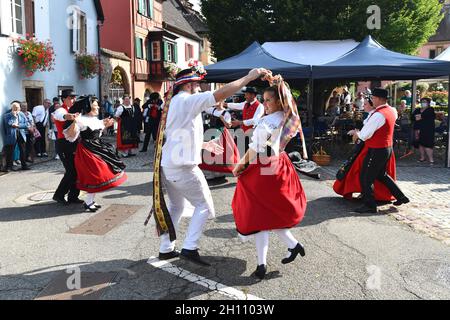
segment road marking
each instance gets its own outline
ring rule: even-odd
[[[190,272],[186,270],[172,264],[166,261],[161,261],[155,257],[150,257],[147,263],[154,267],[162,270],[172,274],[180,278],[202,286],[210,290],[221,294],[236,300],[264,300],[260,298],[249,294],[248,294],[236,289],[222,284],[198,275]]]

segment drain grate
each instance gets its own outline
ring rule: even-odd
[[[112,205],[97,214],[78,226],[69,230],[68,233],[74,234],[91,235],[105,235],[126,220],[131,216],[141,209],[144,206],[128,205]]]
[[[47,286],[34,300],[96,300],[100,299],[102,295],[113,283],[113,281],[117,273],[115,272],[104,273],[96,272],[88,273],[90,272],[80,272],[79,288],[69,289],[73,287],[73,274],[62,272],[54,278]]]

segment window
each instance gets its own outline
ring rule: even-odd
[[[175,43],[169,42],[164,42],[164,60],[168,62],[172,62],[177,63],[177,47]]]
[[[190,61],[189,60],[194,58],[194,49],[193,45],[189,44],[186,43],[185,46],[185,53],[186,61]]]
[[[71,32],[72,48],[73,53],[83,53],[87,52],[87,21],[86,14],[82,12],[75,9],[72,14],[72,28]]]
[[[135,44],[136,58],[140,59],[144,59],[144,42],[142,38],[136,37],[135,42]]]
[[[11,0],[11,6],[12,28],[12,32],[21,35],[25,34],[24,29],[24,5],[23,0]]]
[[[152,41],[151,44],[151,53],[152,53],[151,57],[152,61],[160,61],[161,59],[161,48],[160,41]]]
[[[430,50],[429,54],[429,58],[431,59],[434,59],[436,56],[436,50]]]
[[[154,11],[153,8],[153,0],[138,0],[138,13],[142,15],[146,16],[150,18],[153,18]]]

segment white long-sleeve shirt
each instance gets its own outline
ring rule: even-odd
[[[183,91],[173,97],[171,101],[168,113],[165,133],[166,137],[166,141],[163,147],[162,154],[161,167],[166,168],[177,169],[189,166],[195,166],[201,164],[202,160],[202,150],[204,139],[204,130],[202,116],[202,112],[206,110],[217,103],[212,92],[205,92],[192,95]]]
[[[361,131],[357,133],[358,136],[361,140],[366,141],[372,137],[378,129],[385,125],[386,121],[386,119],[382,113],[376,111],[379,109],[386,106],[387,105],[383,105],[381,106],[380,106],[376,109],[369,112],[369,114],[368,118],[364,121],[364,125]],[[393,108],[389,106],[388,107],[393,109],[394,110],[396,114],[396,119],[398,116],[397,111]]]
[[[225,110],[218,110],[217,108],[213,107],[212,107],[206,110],[206,112],[207,114],[212,115],[216,117],[220,117],[223,115],[225,122],[228,122],[226,123],[231,124],[232,120],[232,118],[229,112]]]
[[[32,114],[34,118],[36,123],[43,123],[44,126],[46,126],[48,122],[49,118],[48,110],[42,105],[40,105],[33,108]]]
[[[244,119],[243,124],[248,127],[252,127],[256,126],[258,122],[265,114],[264,105],[260,104],[255,113],[252,119],[245,120]],[[240,111],[244,110],[245,106],[248,102],[243,102],[241,103],[228,103],[227,105],[229,109],[237,110]],[[253,104],[257,101],[255,100],[250,104]]]

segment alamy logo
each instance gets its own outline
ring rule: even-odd
[[[367,28],[370,30],[380,30],[381,28],[381,8],[376,5],[372,5],[367,8],[367,14],[371,14],[367,20]]]
[[[381,279],[382,273],[381,269],[377,266],[373,265],[367,267],[367,271],[369,275],[369,276],[366,283],[366,288],[369,290],[381,290]]]
[[[70,274],[66,282],[67,288],[70,290],[80,290],[81,288],[81,271],[79,267],[76,267],[72,268],[68,268],[66,271],[67,274]]]

